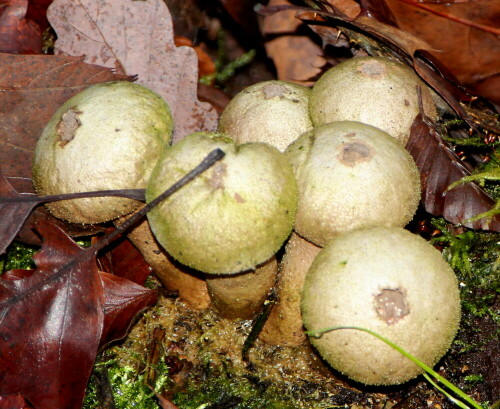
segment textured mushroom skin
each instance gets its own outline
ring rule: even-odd
[[[299,185],[299,204],[294,228],[297,233],[318,246],[323,246],[337,233],[362,227],[379,226],[404,227],[412,218],[417,208],[420,197],[420,178],[418,170],[410,154],[396,141],[384,131],[368,125],[350,121],[339,121],[317,127],[301,136],[286,149],[285,154],[292,165]]]
[[[409,67],[389,59],[378,57],[362,57],[349,59],[329,69],[314,85],[310,99],[310,115],[315,126],[335,121],[347,120],[360,122],[375,126],[387,132],[405,146],[409,136],[410,128],[414,119],[419,112],[419,107],[416,86],[420,86],[422,92],[424,113],[434,120],[437,116],[436,109],[430,90]]]
[[[304,132],[312,129],[312,123],[309,114],[309,103],[310,89],[304,86],[284,81],[274,80],[261,82],[246,88],[234,97],[223,111],[219,123],[219,131],[228,134],[239,144],[249,142],[265,142],[277,147],[280,151],[284,151],[288,145]]]
[[[460,302],[457,277],[436,248],[420,237],[400,228],[375,227],[367,229],[361,229],[339,235],[321,250],[311,266],[306,277],[301,302],[303,322],[307,330],[314,331],[337,326],[356,326],[369,329],[387,338],[431,367],[446,353],[458,329],[460,318]],[[395,350],[369,334],[350,329],[328,332],[318,339],[311,338],[312,343],[331,366],[354,380],[370,385],[393,385],[405,382],[424,372],[419,367]]]
[[[148,216],[152,230],[160,244],[176,259],[187,266],[209,274],[232,274],[251,269],[269,259],[281,246],[291,232],[295,216],[297,203],[297,187],[292,168],[282,153],[272,146],[262,143],[250,143],[236,146],[228,137],[209,133],[195,133],[178,142],[166,150],[152,173],[145,196],[149,202],[193,168],[213,149],[220,148],[226,153],[224,158],[151,211]]]
[[[290,346],[297,346],[303,344],[307,338],[304,332],[300,308],[301,293],[306,274],[316,256],[321,248],[309,242],[301,237],[293,231],[285,247],[285,252],[280,263],[277,287],[277,302],[273,307],[269,316],[258,338],[271,345]]]
[[[213,308],[217,311],[220,316],[232,319],[238,318],[245,319],[252,319],[258,314],[271,290],[275,283],[278,267],[277,261],[275,255],[273,257],[255,268],[254,270],[244,272],[240,274],[222,275],[207,275],[206,280],[206,284]]]
[[[44,129],[36,146],[32,171],[34,185],[39,195],[45,195],[114,189],[144,189],[150,174],[161,152],[170,142],[173,129],[173,121],[170,109],[162,98],[150,90],[140,85],[124,81],[98,84],[88,88],[66,101],[55,113]],[[78,223],[98,223],[114,219],[137,208],[141,204],[135,200],[113,197],[105,197],[61,201],[46,205],[56,217]]]

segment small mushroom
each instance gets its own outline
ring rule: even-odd
[[[436,249],[424,239],[401,228],[374,227],[363,228],[338,235],[319,252],[306,276],[302,297],[302,316],[306,329],[313,332],[332,327],[363,327],[385,337],[431,367],[446,353],[459,327],[460,315],[460,297],[457,278],[451,268]],[[422,369],[402,354],[372,335],[353,329],[343,329],[325,333],[318,339],[311,337],[311,342],[321,355],[332,367],[356,381],[371,385],[393,385],[403,383],[422,373]]]
[[[33,182],[36,190],[40,195],[50,195],[101,190],[124,189],[144,189],[160,154],[170,142],[173,129],[173,118],[167,103],[158,95],[144,86],[126,81],[100,83],[88,88],[69,99],[55,113],[44,129],[36,145],[32,169]],[[53,216],[75,223],[98,223],[115,219],[138,208],[142,203],[131,199],[112,197],[101,197],[67,200],[46,204]]]
[[[219,123],[219,131],[227,134],[233,138],[237,144],[249,142],[265,142],[277,147],[280,151],[284,151],[288,145],[304,132],[312,129],[312,123],[309,114],[309,103],[310,89],[301,85],[285,81],[274,80],[260,82],[244,89],[233,98],[223,111]]]
[[[401,144],[384,131],[369,125],[350,121],[339,121],[317,127],[301,136],[286,149],[285,154],[293,168],[299,185],[299,203],[294,228],[297,233],[318,246],[323,246],[337,233],[362,227],[375,226],[392,226],[403,227],[412,219],[420,200],[420,175],[413,159]]]
[[[404,146],[409,138],[410,128],[414,119],[419,112],[419,106],[416,85],[420,86],[422,92],[424,111],[427,116],[435,120],[437,113],[430,90],[420,79],[411,68],[390,59],[378,57],[362,57],[349,59],[331,68],[323,74],[313,87],[310,99],[310,115],[315,127],[329,122],[346,120],[360,122],[375,126],[385,131],[395,138]]]
[[[148,213],[148,219],[155,237],[171,256],[183,264],[199,271],[210,274],[234,274],[253,269],[274,255],[291,233],[297,204],[297,186],[291,166],[279,150],[265,143],[251,143],[236,145],[226,136],[209,133],[195,133],[176,143],[166,150],[152,173],[146,192],[147,201],[151,201],[198,164],[211,150],[219,148],[225,151],[225,157]]]

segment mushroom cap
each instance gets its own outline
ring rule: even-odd
[[[142,85],[124,81],[97,84],[88,88],[69,99],[56,112],[43,130],[35,149],[32,172],[35,189],[41,195],[48,195],[114,189],[144,189],[160,153],[170,142],[173,129],[173,118],[167,103],[157,94]],[[139,201],[115,197],[101,197],[61,201],[47,204],[48,209],[58,218],[77,223],[98,223],[114,219],[131,212],[141,205]]]
[[[410,128],[419,111],[419,106],[416,86],[419,85],[422,91],[423,105],[425,114],[431,118],[435,119],[437,114],[430,90],[420,79],[411,68],[390,59],[378,57],[362,57],[349,59],[329,69],[314,85],[310,99],[310,115],[315,126],[335,121],[349,120],[362,122],[379,128],[389,133],[401,143],[405,145],[409,137]]]
[[[206,273],[217,274],[232,274],[252,269],[270,258],[281,246],[291,232],[297,205],[297,186],[290,164],[278,149],[263,143],[252,143],[237,145],[224,135],[199,132],[186,137],[166,150],[152,173],[146,192],[147,201],[151,201],[198,164],[212,149],[221,148],[225,153],[224,158],[149,212],[148,217],[152,230],[160,244],[176,259],[185,265]]]
[[[412,157],[396,140],[382,130],[362,123],[347,121],[339,121],[317,127],[301,136],[286,149],[285,154],[292,165],[299,185],[299,201],[294,230],[303,237],[319,246],[323,246],[337,233],[362,227],[377,226],[388,226],[403,227],[411,220],[418,206],[420,195],[420,178],[418,170]]]
[[[385,337],[431,367],[446,353],[458,329],[460,317],[460,302],[457,278],[453,271],[436,249],[422,238],[400,228],[375,227],[347,232],[336,237],[319,252],[306,276],[301,302],[304,325],[310,331],[339,326],[355,326],[369,329]],[[372,335],[352,329],[344,329],[325,333],[320,339],[310,339],[321,355],[332,367],[356,381],[373,385],[395,385],[409,380],[423,372],[416,364]]]
[[[221,116],[218,129],[232,137],[237,144],[248,142],[265,142],[277,147],[280,151],[284,151],[288,145],[304,132],[312,129],[312,123],[309,114],[309,103],[310,89],[301,85],[284,81],[274,80],[261,82],[248,87],[243,90],[234,97],[225,108]]]

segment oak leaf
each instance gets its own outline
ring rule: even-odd
[[[198,64],[195,51],[190,47],[176,47],[174,43],[172,21],[167,7],[162,0],[136,1],[131,0],[117,1],[95,0],[55,0],[48,9],[47,16],[58,37],[55,46],[55,53],[77,56],[84,56],[86,62],[111,68],[119,73],[137,76],[137,82],[155,91],[167,101],[174,115],[175,129],[173,141],[176,141],[193,132],[215,130],[217,125],[217,114],[213,107],[206,103],[199,102],[197,96]]]

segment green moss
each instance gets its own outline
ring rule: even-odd
[[[109,380],[110,385],[116,409],[126,409],[130,408],[145,409],[161,409],[154,391],[161,393],[168,383],[168,368],[162,358],[153,366],[144,365],[141,356],[128,349],[119,348],[119,355],[117,348],[111,348],[103,353],[96,364],[86,392],[83,409],[97,409],[101,407],[100,396],[100,379]],[[139,370],[138,364],[147,369]],[[125,362],[128,354],[129,362]]]
[[[8,247],[7,252],[0,257],[0,274],[11,270],[18,269],[31,269],[36,268],[32,258],[34,254],[38,251],[37,247],[27,245],[22,243],[14,242]]]
[[[466,231],[460,234],[451,233],[445,219],[433,219],[432,224],[441,231],[441,235],[432,239],[433,243],[443,247],[443,255],[455,271],[460,282],[461,296],[463,313],[466,319],[462,320],[462,326],[464,330],[473,331],[481,331],[474,328],[468,328],[466,323],[471,322],[471,318],[487,318],[493,321],[495,329],[491,335],[482,341],[483,344],[492,338],[500,336],[500,312],[495,303],[496,299],[500,293],[500,282],[498,278],[500,270],[500,233]],[[458,343],[462,342],[462,351],[478,347],[478,345],[471,345],[458,339]]]
[[[232,377],[230,372],[224,371],[221,373],[210,373],[211,382],[197,382],[194,378],[187,390],[177,393],[174,397],[174,401],[181,409],[224,409],[228,408],[239,409],[258,409],[262,408],[285,409],[292,409],[296,407],[291,401],[282,395],[282,391],[278,391],[272,385],[264,384],[259,385],[257,381],[246,378],[236,378]]]
[[[236,75],[240,69],[250,64],[254,59],[256,55],[256,50],[253,49],[246,52],[236,59],[231,61],[227,57],[226,37],[226,33],[224,30],[220,29],[217,34],[217,55],[215,63],[216,72],[204,76],[200,78],[200,82],[207,85],[215,85],[221,87],[230,79]]]

